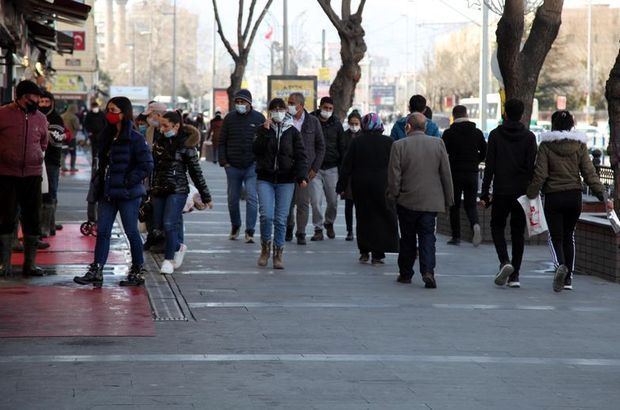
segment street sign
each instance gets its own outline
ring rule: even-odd
[[[305,106],[308,111],[312,111],[316,109],[317,93],[317,76],[303,76],[279,75],[277,76],[268,76],[268,99],[270,100],[277,97],[287,100],[291,93],[296,92],[301,92],[305,98]]]

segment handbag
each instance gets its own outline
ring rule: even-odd
[[[517,199],[524,211],[526,218],[526,224],[529,237],[532,237],[548,231],[548,227],[546,221],[541,200],[540,195],[533,199],[529,199],[525,194]]]
[[[143,223],[151,219],[152,214],[153,210],[152,204],[150,196],[149,196],[144,200],[143,200],[139,208],[139,213],[138,220]]]

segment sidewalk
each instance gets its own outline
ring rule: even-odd
[[[221,168],[203,161],[203,169],[215,200],[215,209],[186,215],[186,240],[189,250],[182,268],[169,280],[156,273],[156,261],[147,255],[152,275],[148,280],[150,301],[159,300],[154,337],[57,337],[1,338],[0,343],[0,409],[435,409],[617,409],[619,401],[620,355],[616,346],[620,333],[616,320],[620,311],[620,286],[591,277],[579,276],[574,279],[575,291],[556,294],[551,289],[550,258],[546,246],[527,247],[520,289],[495,288],[493,278],[498,265],[492,245],[448,247],[446,237],[438,237],[438,290],[425,290],[417,272],[412,285],[396,284],[396,255],[389,255],[383,267],[358,264],[355,243],[344,241],[343,210],[340,206],[336,227],[338,238],[302,246],[286,244],[284,272],[256,267],[259,245],[227,240],[229,229],[225,177]],[[59,221],[85,222],[85,172],[62,178]],[[60,275],[47,287],[67,287],[71,275]],[[117,289],[111,276],[106,275],[107,289]],[[97,322],[96,312],[83,311],[86,318]]]

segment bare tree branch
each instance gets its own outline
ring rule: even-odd
[[[214,12],[217,25],[217,30],[220,37],[227,50],[234,60],[239,59],[239,56],[232,47],[230,43],[226,38],[223,32],[221,22],[217,5],[217,0],[212,0],[214,8]]]
[[[319,4],[326,14],[338,32],[344,31],[344,27],[342,21],[336,14],[332,8],[330,0],[317,0]]]
[[[538,9],[529,35],[523,47],[522,54],[526,61],[531,62],[542,67],[546,55],[553,42],[557,36],[561,22],[561,16],[563,4],[563,0],[546,0]],[[540,48],[545,48],[547,51],[541,52]]]
[[[341,16],[342,20],[345,20],[349,18],[351,14],[351,0],[342,0],[341,11]]]
[[[360,3],[357,10],[356,14],[361,16],[362,15],[366,0],[360,0]]]
[[[267,12],[273,1],[274,0],[268,0],[262,12],[257,19],[246,46],[246,50],[250,49],[252,45],[258,29],[264,18]]]
[[[250,7],[249,13],[245,28],[243,32],[243,35],[244,41],[247,40],[248,34],[252,23],[253,15],[257,0],[252,0]]]
[[[237,37],[238,41],[239,54],[242,54],[245,46],[245,42],[242,34],[243,18],[243,12],[244,0],[239,0],[238,18],[237,23]]]

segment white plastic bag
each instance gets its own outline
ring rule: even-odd
[[[611,210],[607,209],[606,214],[607,212],[607,219],[608,219],[615,234],[619,234],[620,232],[620,221],[615,211],[616,210]],[[604,192],[604,201],[605,205],[607,205],[609,198],[607,192]]]
[[[184,205],[183,213],[187,213],[192,211],[194,209],[196,202],[200,203],[201,201],[200,196],[197,189],[194,185],[190,184],[189,187],[190,192],[189,193],[187,197],[185,207]]]
[[[539,194],[535,199],[529,199],[525,194],[517,199],[524,211],[526,218],[526,224],[529,237],[531,237],[546,232],[548,228],[544,214],[542,203],[542,201]]]
[[[45,194],[49,193],[49,186],[48,177],[46,169],[46,165],[43,161],[42,168],[42,174],[41,193]]]

